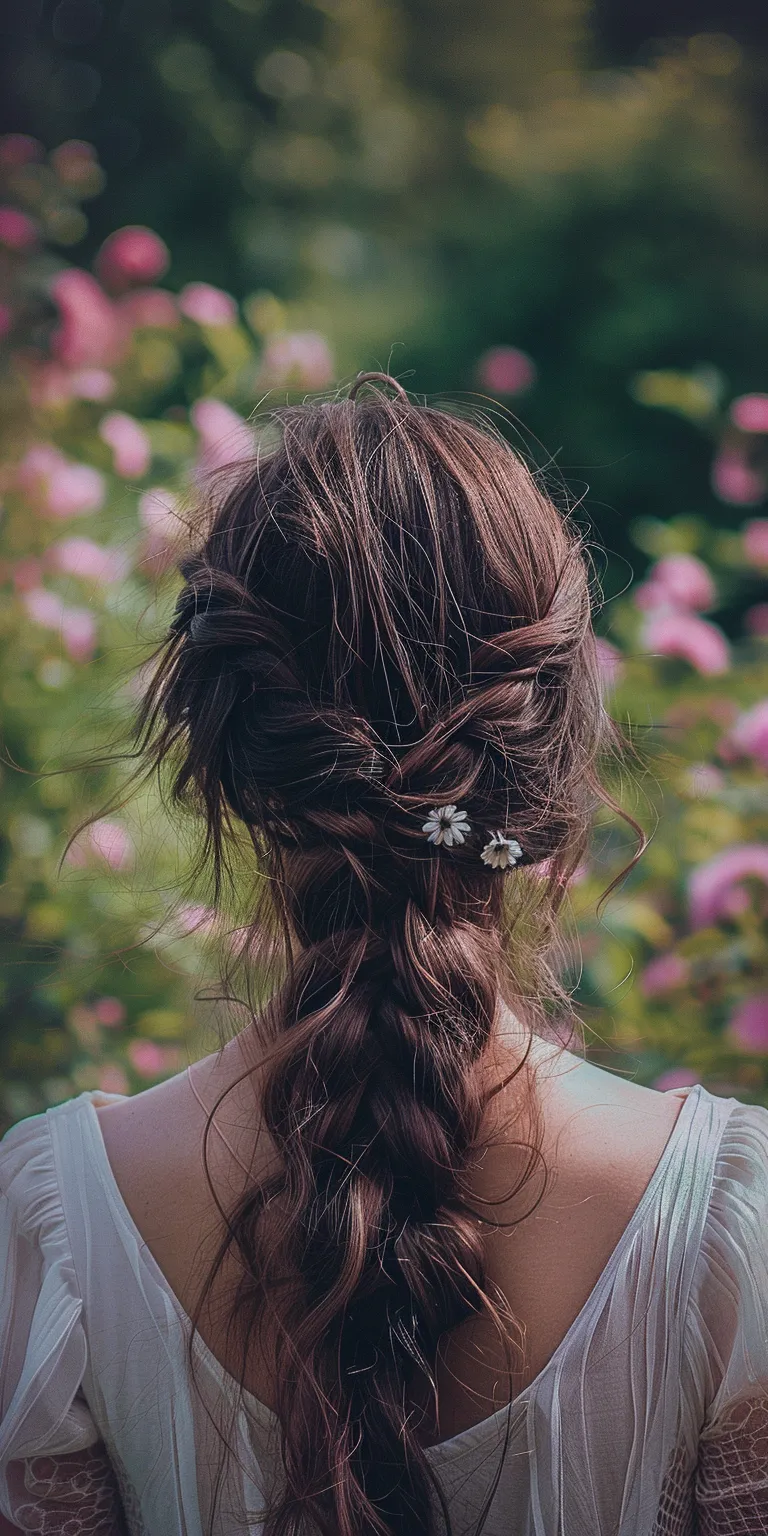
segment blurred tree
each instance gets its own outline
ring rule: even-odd
[[[519,413],[504,419],[573,502],[581,496],[611,551],[602,575],[609,594],[628,585],[631,567],[674,555],[703,556],[719,578],[704,602],[667,589],[657,570],[641,599],[611,608],[604,621],[631,657],[616,705],[653,747],[649,800],[656,805],[660,762],[665,780],[665,832],[634,876],[610,942],[589,913],[625,851],[604,827],[585,881],[583,1006],[600,1008],[605,1043],[650,1079],[667,1065],[764,1094],[768,1039],[763,865],[748,851],[765,839],[766,521],[754,517],[743,541],[733,530],[766,497],[768,286],[764,256],[768,207],[758,116],[750,108],[764,55],[747,53],[740,11],[731,34],[676,9],[675,37],[635,54],[629,15],[625,44],[583,0],[481,1],[471,9],[452,0],[133,0],[5,0],[5,127],[40,137],[0,144],[0,315],[4,514],[0,625],[5,778],[0,816],[0,1076],[6,1116],[95,1084],[133,1087],[178,1065],[196,979],[239,916],[209,911],[205,891],[183,891],[179,854],[152,798],[101,826],[58,877],[55,862],[79,816],[120,784],[107,770],[49,779],[38,771],[120,732],[130,700],[137,627],[150,636],[173,601],[172,561],[180,519],[170,488],[187,494],[203,461],[250,441],[244,418],[264,392],[320,389],[358,367],[389,365],[417,390],[489,394]],[[691,917],[696,872],[719,857],[723,908]],[[738,668],[722,683],[728,648],[720,627],[738,641]],[[659,963],[641,988],[626,992],[631,969]],[[83,515],[89,537],[59,527]],[[156,931],[175,910],[176,929]]]
[[[745,103],[758,62],[729,34],[702,32],[697,12],[674,11],[682,36],[631,67],[598,67],[621,48],[605,3],[594,12],[586,0],[540,0],[524,8],[490,0],[468,9],[457,0],[186,0],[128,0],[110,9],[93,0],[9,2],[7,126],[56,142],[73,135],[93,141],[109,174],[105,189],[91,204],[89,232],[69,231],[66,251],[86,263],[111,228],[137,222],[156,228],[174,252],[171,279],[177,286],[202,273],[240,298],[263,291],[304,306],[305,322],[330,334],[343,375],[362,365],[389,363],[425,391],[475,389],[477,359],[490,347],[507,344],[535,357],[539,382],[518,403],[527,444],[541,458],[552,452],[577,496],[590,485],[589,512],[618,560],[608,565],[608,589],[624,585],[630,518],[648,511],[717,514],[708,482],[710,451],[705,435],[682,416],[651,420],[628,394],[627,379],[641,369],[714,365],[736,392],[762,387],[768,332],[764,255],[768,218],[766,180]],[[736,36],[751,36],[744,7],[734,18]],[[627,51],[640,22],[626,19]]]

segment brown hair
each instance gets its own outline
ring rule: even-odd
[[[586,563],[580,537],[506,441],[486,424],[412,402],[392,380],[394,399],[378,388],[351,398],[279,410],[276,445],[225,483],[195,553],[185,560],[176,616],[140,712],[138,745],[155,766],[172,764],[174,797],[201,807],[216,873],[233,819],[248,830],[283,925],[289,965],[261,1020],[272,1044],[262,1110],[281,1165],[230,1212],[221,1255],[235,1254],[241,1277],[230,1313],[245,1364],[267,1318],[274,1335],[277,1402],[286,1478],[265,1523],[269,1536],[417,1536],[435,1531],[435,1485],[419,1435],[419,1403],[430,1395],[440,1339],[472,1314],[487,1313],[509,1337],[511,1321],[485,1279],[483,1230],[467,1196],[467,1172],[483,1132],[485,1105],[479,1074],[503,998],[534,1032],[558,993],[549,958],[555,914],[583,849],[598,788],[594,766],[604,730]],[[430,809],[450,802],[464,810],[471,830],[460,846],[431,844],[422,828]],[[519,841],[525,860],[506,872],[483,863],[480,850],[497,830]]]

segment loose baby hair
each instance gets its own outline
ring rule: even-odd
[[[466,1318],[486,1313],[509,1340],[515,1325],[485,1277],[484,1225],[468,1196],[468,1174],[481,1142],[486,1105],[480,1074],[503,1000],[532,1034],[563,999],[550,960],[556,913],[583,851],[599,789],[596,762],[607,733],[591,619],[589,570],[579,533],[500,434],[482,420],[412,402],[396,382],[375,374],[359,380],[350,397],[277,410],[274,445],[224,480],[194,550],[182,563],[183,584],[173,622],[140,708],[139,749],[155,767],[171,766],[173,795],[199,808],[216,871],[232,824],[246,827],[281,923],[287,957],[285,974],[259,1021],[271,1041],[262,1111],[280,1166],[228,1212],[227,1232],[209,1284],[227,1255],[235,1255],[240,1275],[229,1318],[245,1363],[266,1327],[272,1340],[284,1477],[265,1519],[267,1536],[430,1536],[438,1529],[440,1496],[423,1445],[441,1341]],[[430,816],[445,808],[463,813],[464,838],[430,839]]]

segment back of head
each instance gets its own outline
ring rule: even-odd
[[[286,1484],[267,1520],[269,1535],[414,1536],[435,1529],[435,1502],[419,1433],[441,1336],[475,1312],[500,1313],[485,1281],[482,1230],[466,1203],[466,1172],[484,1125],[479,1071],[504,997],[533,1029],[549,984],[545,949],[553,911],[582,852],[595,794],[593,767],[603,728],[586,567],[578,538],[507,443],[486,426],[413,403],[395,386],[395,399],[380,391],[278,412],[279,443],[226,488],[189,560],[174,623],[143,708],[140,731],[153,760],[173,762],[175,793],[202,805],[215,860],[232,817],[248,826],[293,948],[287,978],[268,1007],[274,1045],[263,1111],[282,1166],[231,1214],[229,1240],[244,1268],[231,1317],[246,1356],[267,1316],[273,1332]],[[526,891],[537,893],[538,945],[520,923]]]

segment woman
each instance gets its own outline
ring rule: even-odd
[[[507,444],[487,428],[410,402],[395,381],[368,374],[345,400],[279,412],[280,442],[225,485],[194,554],[183,563],[184,586],[139,717],[138,742],[148,768],[171,771],[174,797],[198,809],[218,888],[237,827],[249,842],[273,919],[255,917],[248,952],[284,939],[285,965],[273,995],[225,1049],[133,1099],[88,1093],[13,1128],[3,1145],[1,1509],[21,1529],[175,1536],[264,1532],[266,1536],[607,1535],[768,1531],[768,1113],[696,1090],[662,1095],[616,1078],[555,1045],[551,1020],[567,1012],[553,957],[556,911],[585,846],[609,730],[600,697],[586,563],[576,534]]]

